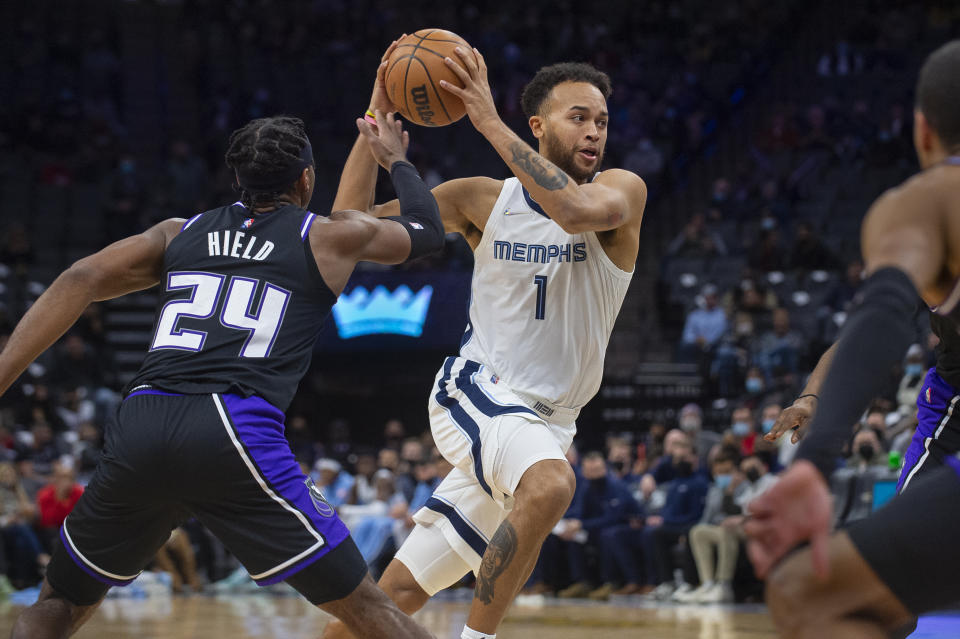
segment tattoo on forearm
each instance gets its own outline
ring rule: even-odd
[[[477,577],[475,597],[487,605],[491,604],[494,598],[494,583],[510,564],[516,552],[517,542],[517,534],[511,523],[505,520],[497,530],[490,542],[483,558]]]
[[[518,141],[511,144],[510,149],[512,156],[511,161],[533,178],[536,184],[548,190],[559,190],[565,187],[569,181],[569,177],[563,170],[533,151],[524,143]]]

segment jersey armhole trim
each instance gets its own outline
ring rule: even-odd
[[[313,223],[316,218],[316,215],[310,212],[308,212],[304,219],[300,230],[301,240],[305,241],[308,235]]]
[[[185,222],[181,229],[181,233],[185,231],[203,215],[203,212],[192,217]]]
[[[632,271],[625,271],[616,265],[607,254],[595,232],[591,231],[584,234],[593,249],[598,256],[599,261],[613,276],[626,280],[630,280],[636,272],[636,264]]]

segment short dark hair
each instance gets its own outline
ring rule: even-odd
[[[612,92],[611,82],[608,75],[587,63],[563,62],[541,68],[524,88],[521,97],[521,107],[528,118],[538,114],[549,93],[556,85],[566,82],[582,82],[594,85],[607,100]]]
[[[916,101],[917,107],[946,146],[950,148],[960,146],[960,40],[954,40],[942,46],[929,55],[921,68],[916,89]]]
[[[302,160],[300,154],[309,143],[303,121],[298,117],[278,116],[255,119],[233,132],[230,137],[225,159],[227,166],[239,173],[254,173],[266,176],[282,175]],[[262,191],[242,189],[241,201],[248,207],[257,204],[274,202],[285,192],[276,190]],[[286,190],[292,188],[294,182],[290,182]]]

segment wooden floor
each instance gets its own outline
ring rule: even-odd
[[[120,638],[169,639],[193,638],[212,639],[317,639],[328,618],[298,597],[261,595],[226,596],[156,597],[145,599],[108,599],[89,623],[75,636],[79,639],[116,639]],[[497,633],[498,639],[621,639],[771,639],[777,636],[763,608],[758,606],[704,607],[665,605],[615,605],[559,602],[549,599],[515,605]],[[468,602],[433,601],[416,618],[440,639],[458,639],[466,619]],[[0,637],[6,638],[21,607],[0,603]]]

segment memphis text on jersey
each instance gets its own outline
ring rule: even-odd
[[[274,243],[270,241],[259,241],[256,236],[247,234],[241,231],[222,231],[208,232],[208,246],[209,256],[227,256],[242,259],[262,261],[268,257],[274,248]]]
[[[498,241],[494,241],[493,250],[494,259],[522,262],[540,263],[563,262],[582,262],[587,260],[586,244],[582,243],[557,245],[527,244],[519,242]]]

